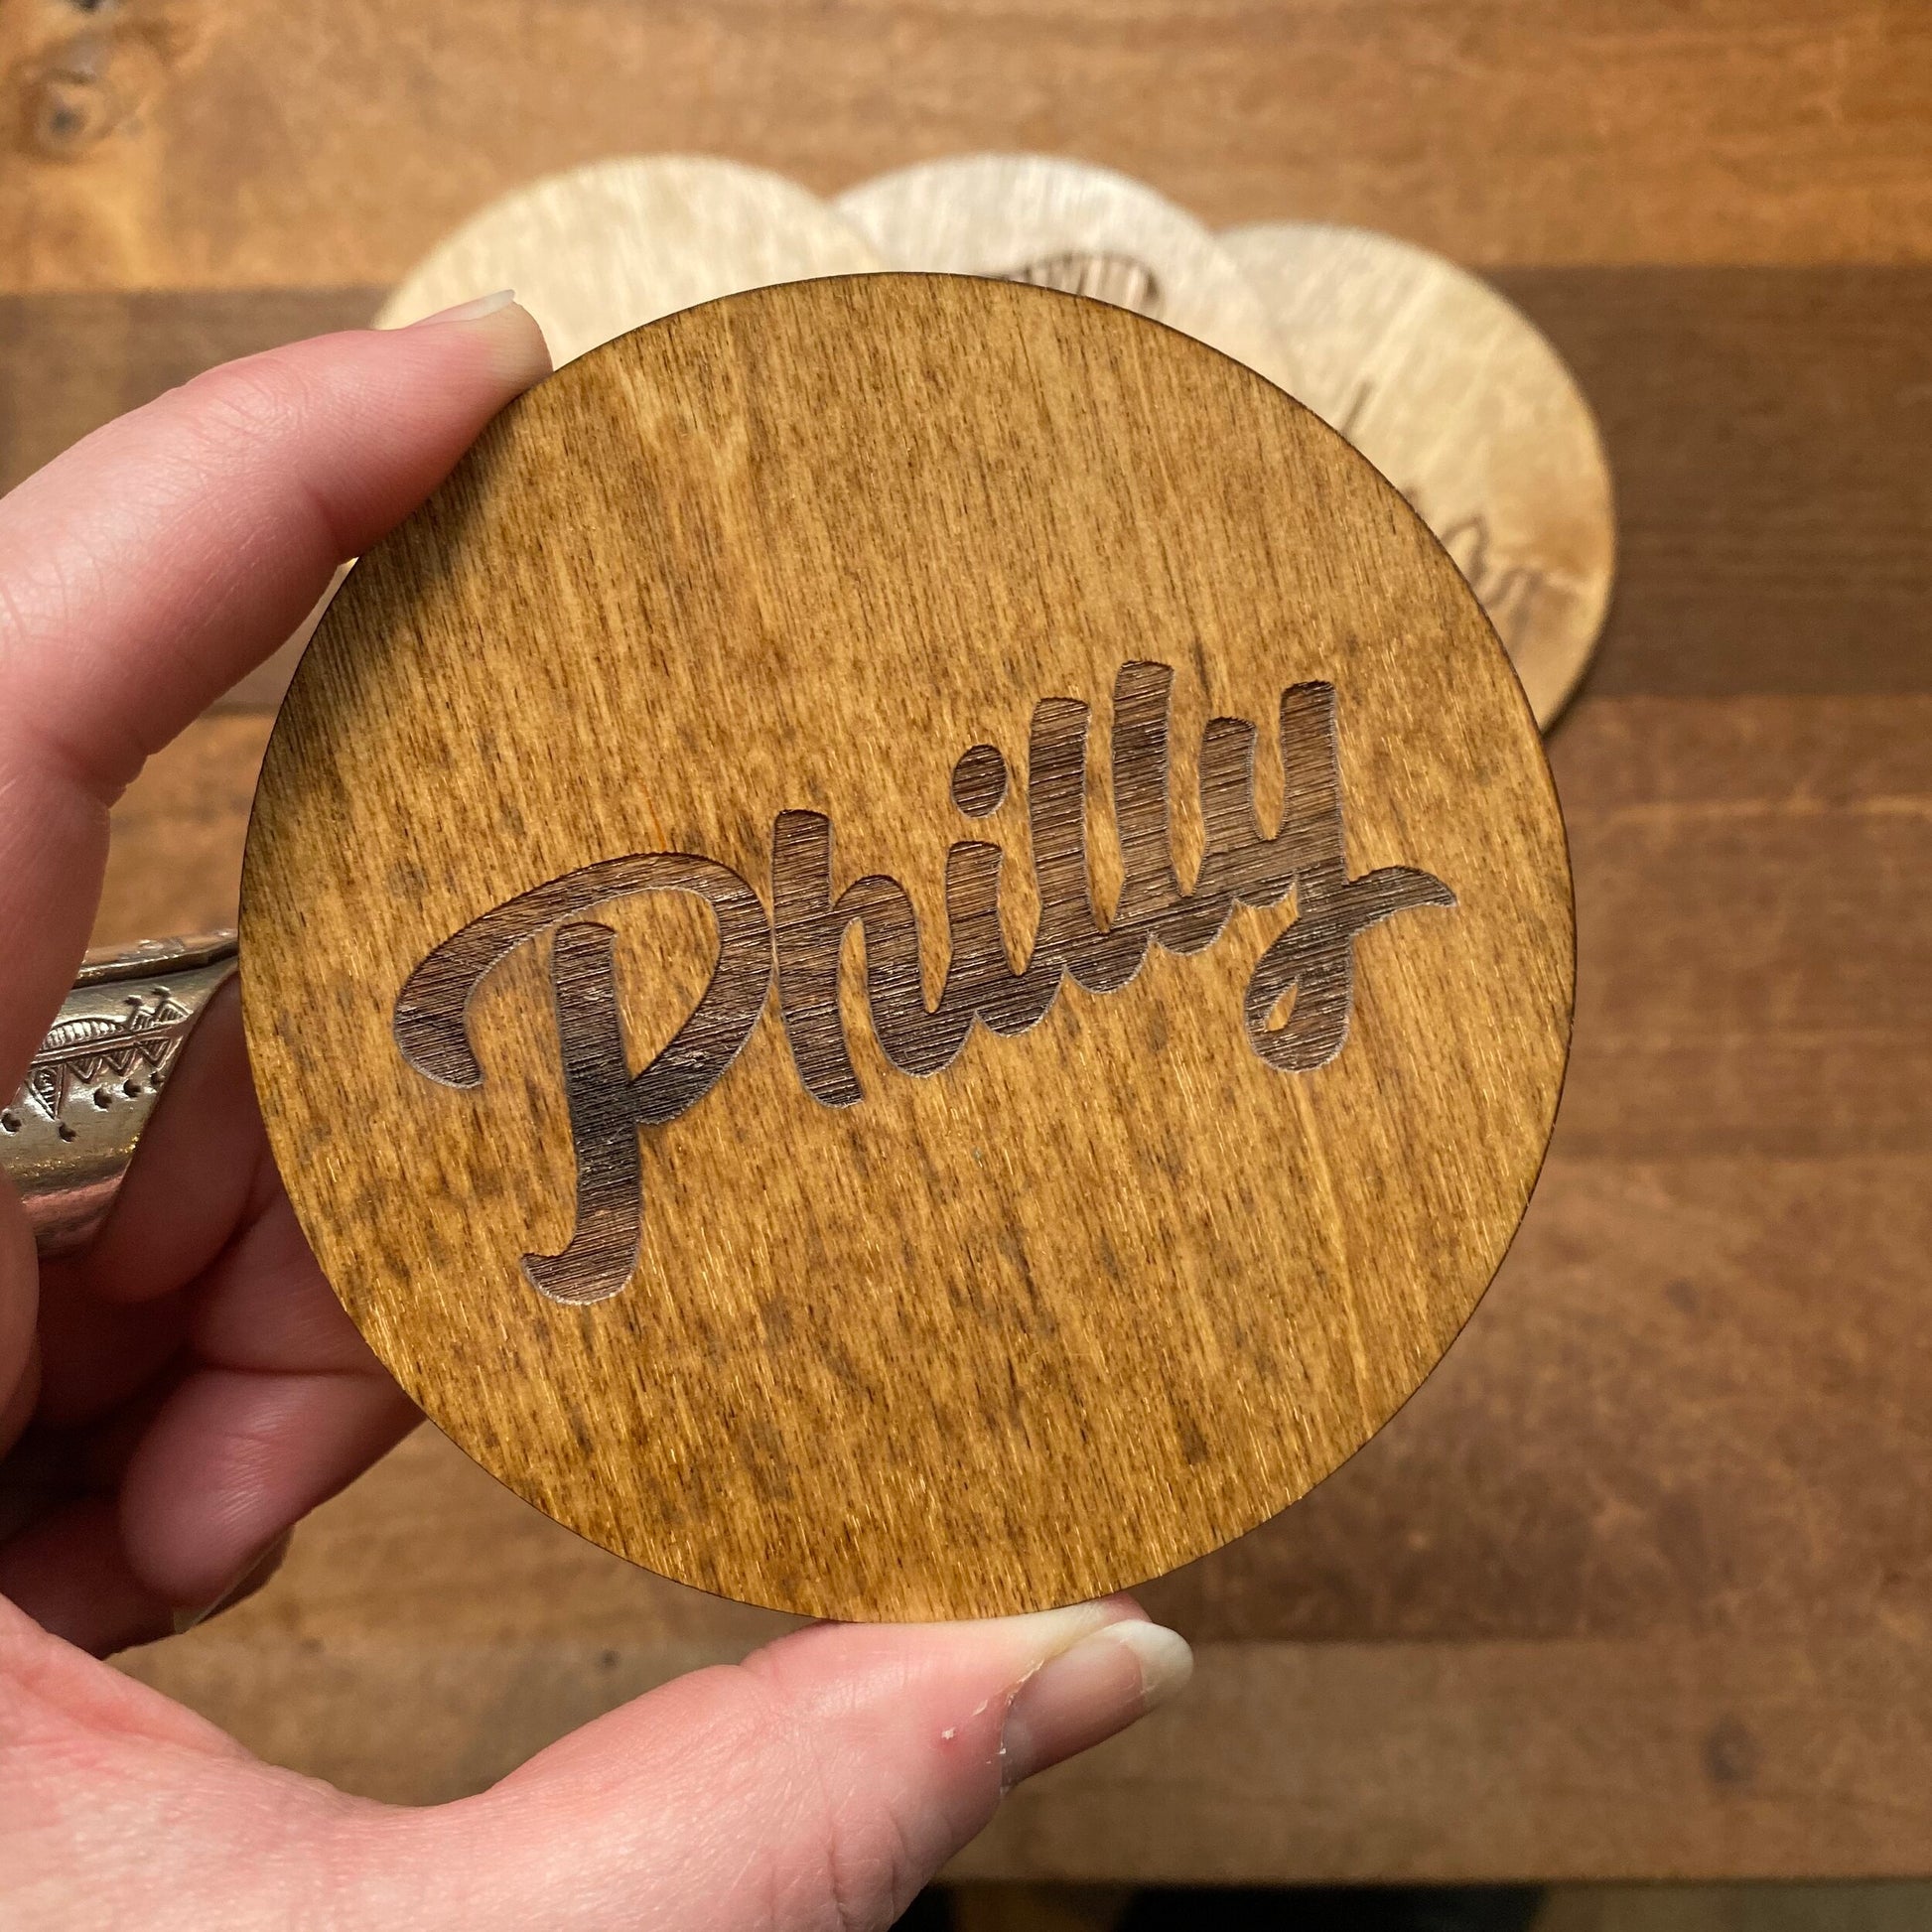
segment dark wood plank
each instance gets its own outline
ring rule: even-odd
[[[1565,1156],[1640,1160],[1900,1154],[1932,1152],[1932,698],[1725,701],[1598,700],[1586,705],[1552,748],[1576,865],[1579,919],[1579,1016],[1557,1149]]]
[[[1921,1618],[1897,1615],[1853,1631],[1710,1632],[1505,1640],[1205,1644],[1190,1694],[1136,1731],[1023,1789],[958,1863],[962,1874],[1013,1879],[1284,1882],[1900,1874],[1925,1871],[1932,1838],[1932,1657]],[[260,1597],[201,1631],[123,1658],[123,1667],[208,1716],[268,1758],[398,1803],[433,1802],[479,1790],[572,1727],[683,1671],[733,1659],[787,1626],[781,1618],[721,1603],[621,1565],[526,1509],[439,1438],[424,1433],[302,1528],[287,1568]]]
[[[1932,1862],[1932,1809],[1924,1774],[1932,1752],[1932,1653],[1920,1626],[1876,1632],[1741,1641],[1723,1638],[1486,1644],[1215,1645],[1205,1650],[1188,1696],[1125,1736],[1022,1789],[957,1863],[964,1875],[1075,1880],[1343,1882],[1922,1875]]]
[[[93,931],[94,945],[119,944],[147,937],[233,927],[237,918],[241,852],[250,800],[270,722],[264,715],[205,717],[148,763],[114,808],[106,878]]]
[[[1932,579],[1924,555],[1932,519],[1932,268],[1901,268],[1523,270],[1496,276],[1571,361],[1602,424],[1618,493],[1619,591],[1588,689],[1607,695],[1932,691]]]
[[[96,427],[222,361],[315,334],[366,324],[380,297],[367,288],[291,291],[0,295],[0,489],[7,489]]]

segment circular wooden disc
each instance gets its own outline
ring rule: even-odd
[[[1146,185],[1108,169],[1045,155],[979,154],[916,165],[864,182],[839,197],[833,206],[897,269],[961,273],[1021,281],[1113,302],[1204,341],[1299,394],[1281,343],[1258,293],[1208,228]]]
[[[440,243],[392,293],[375,320],[378,327],[400,327],[476,297],[510,287],[540,324],[558,366],[626,331],[673,312],[740,291],[810,277],[864,272],[885,266],[862,236],[825,204],[784,177],[714,157],[657,156],[611,158],[532,183],[490,204]]]
[[[1340,432],[1405,492],[1467,576],[1512,657],[1540,724],[1547,730],[1582,679],[1602,626],[1614,577],[1615,531],[1610,473],[1592,412],[1567,365],[1525,316],[1488,284],[1436,254],[1384,234],[1325,223],[1268,223],[1228,231],[1219,239],[1261,290],[1297,370],[1296,395]]]
[[[992,281],[885,275],[774,288],[678,315],[583,358],[506,410],[439,492],[353,571],[305,658],[268,750],[245,861],[242,963],[249,1044],[274,1147],[309,1239],[364,1335],[439,1425],[523,1496],[600,1543],[692,1585],[799,1612],[902,1618],[1015,1611],[1105,1592],[1198,1556],[1295,1500],[1385,1422],[1446,1348],[1500,1261],[1538,1171],[1566,1057],[1573,952],[1565,839],[1537,736],[1515,680],[1461,578],[1397,493],[1318,420],[1234,361],[1120,310]]]

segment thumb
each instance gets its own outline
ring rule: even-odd
[[[492,1932],[541,1924],[550,1932],[624,1932],[703,1925],[711,1932],[849,1932],[890,1925],[917,1890],[987,1823],[1012,1784],[1118,1731],[1182,1688],[1192,1665],[1186,1643],[1121,1598],[1002,1621],[921,1626],[818,1626],[784,1638],[737,1666],[704,1671],[668,1685],[562,1740],[481,1797],[413,1816],[408,1829],[425,1839],[399,1860],[385,1847],[380,1890],[406,1883],[408,1898],[390,1898],[402,1922]]]

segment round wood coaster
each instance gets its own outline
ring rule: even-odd
[[[1294,391],[1293,371],[1257,291],[1206,226],[1144,184],[1107,169],[1044,155],[980,154],[917,165],[865,182],[841,195],[833,205],[896,268],[959,273],[1020,281],[1103,300],[1176,328],[1228,353]]]
[[[1296,395],[1341,432],[1404,491],[1467,576],[1511,655],[1541,726],[1552,724],[1584,675],[1604,620],[1614,577],[1615,533],[1611,478],[1593,414],[1565,362],[1525,316],[1488,284],[1436,254],[1384,234],[1323,223],[1268,223],[1228,231],[1221,242],[1260,288],[1298,372]]]
[[[885,266],[862,236],[825,204],[782,176],[706,156],[653,156],[606,160],[533,183],[489,205],[441,242],[392,294],[375,320],[378,327],[400,327],[473,298],[510,287],[539,323],[558,366],[626,331],[678,310],[744,290],[809,277],[865,272]]]
[[[1567,1048],[1573,942],[1565,839],[1532,718],[1467,586],[1399,495],[1318,420],[1237,363],[1122,310],[993,281],[893,275],[793,284],[683,313],[588,355],[508,408],[435,497],[357,566],[306,655],[269,747],[245,858],[242,973],[250,1049],[274,1147],[308,1237],[362,1332],[438,1424],[521,1495],[598,1542],[689,1584],[797,1612],[897,1619],[1016,1611],[1108,1591],[1196,1557],[1288,1505],[1370,1436],[1437,1361],[1499,1264],[1543,1157]]]

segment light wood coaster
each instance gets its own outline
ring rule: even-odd
[[[539,323],[559,366],[620,334],[681,309],[744,290],[809,277],[864,272],[884,265],[867,241],[825,204],[782,176],[706,156],[652,156],[605,160],[531,184],[486,207],[442,242],[396,289],[377,316],[377,327],[402,326],[475,297],[510,287]]]
[[[1023,281],[1110,302],[1174,327],[1234,356],[1293,391],[1293,366],[1256,291],[1208,228],[1149,187],[1114,171],[1055,157],[981,153],[921,164],[865,182],[838,197],[834,205],[896,268],[959,273]]]
[[[1593,414],[1565,362],[1525,316],[1485,282],[1437,255],[1384,234],[1328,224],[1269,223],[1230,230],[1220,239],[1262,292],[1299,373],[1296,395],[1341,432],[1408,496],[1467,576],[1511,655],[1541,726],[1553,723],[1587,668],[1607,612],[1615,566],[1614,506],[1609,470]]]
[[[270,743],[245,858],[242,954],[247,1036],[275,1151],[310,1241],[364,1335],[439,1425],[518,1493],[598,1542],[689,1584],[797,1612],[903,1619],[1015,1611],[1109,1591],[1198,1556],[1294,1501],[1386,1421],[1456,1334],[1511,1239],[1544,1152],[1566,1056],[1573,930],[1563,829],[1528,707],[1465,584],[1399,495],[1317,419],[1237,363],[1117,308],[971,278],[890,276],[798,283],[683,313],[581,359],[507,409],[439,492],[350,574],[304,660]]]

